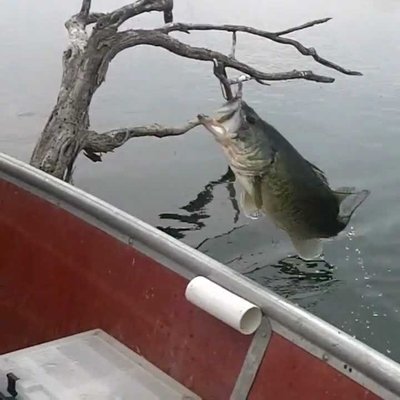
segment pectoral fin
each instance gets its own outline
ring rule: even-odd
[[[240,200],[240,204],[244,213],[247,217],[253,219],[258,219],[263,215],[262,208],[261,181],[259,177],[250,177],[238,176],[238,180],[244,189],[241,194]]]
[[[245,216],[252,219],[256,219],[260,218],[263,214],[263,213],[260,208],[258,208],[252,196],[247,193],[246,191],[242,191],[240,198],[240,204],[242,209]]]
[[[322,255],[323,249],[322,242],[319,238],[311,239],[304,239],[295,238],[291,237],[291,240],[298,254],[302,259],[307,260],[313,260],[317,258]]]
[[[338,219],[343,223],[347,224],[355,210],[363,203],[370,193],[369,189],[355,192],[355,188],[345,188],[340,188],[335,191],[335,194],[339,201],[339,212]]]

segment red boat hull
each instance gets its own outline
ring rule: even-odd
[[[95,328],[101,328],[203,398],[209,400],[225,400],[230,398],[253,338],[239,333],[188,302],[184,297],[188,280],[135,248],[135,240],[120,240],[98,227],[71,213],[64,208],[46,200],[6,180],[0,180],[0,312],[2,323],[0,331],[0,354]],[[288,400],[372,400],[384,398],[274,331],[248,397],[251,400],[273,399]]]

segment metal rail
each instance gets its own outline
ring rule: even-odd
[[[400,398],[400,365],[392,360],[342,331],[238,273],[200,252],[169,236],[140,220],[83,191],[11,157],[0,153],[0,178],[14,183],[67,210],[119,239],[123,240],[159,260],[167,267],[188,278],[195,276],[202,275],[259,306],[265,315],[283,327],[286,332],[286,337],[293,336],[293,342],[306,341],[312,347],[311,352],[338,369],[341,368],[336,359],[351,366],[360,373],[352,378],[375,392],[382,390],[393,393],[390,398]],[[371,389],[371,380],[374,384]]]

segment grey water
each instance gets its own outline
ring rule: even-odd
[[[79,158],[75,174],[75,184],[142,219],[230,266],[351,334],[392,358],[400,361],[400,247],[400,85],[399,62],[400,2],[396,0],[338,0],[334,2],[283,0],[219,0],[177,0],[175,4],[175,21],[246,24],[270,31],[283,29],[322,17],[334,17],[328,23],[289,35],[307,46],[315,47],[321,55],[345,67],[362,71],[363,77],[346,76],[317,64],[292,48],[242,34],[238,35],[237,58],[265,71],[307,69],[336,78],[332,84],[297,81],[276,82],[269,87],[250,82],[244,87],[246,99],[260,116],[273,125],[309,160],[325,171],[332,187],[349,186],[371,190],[371,195],[357,211],[345,233],[325,244],[325,261],[304,264],[296,258],[288,238],[267,219],[251,221],[238,212],[236,189],[229,176],[225,159],[209,133],[200,127],[181,137],[160,139],[152,138],[133,139],[115,152],[104,156],[103,163],[93,163],[83,156]],[[67,42],[63,22],[80,8],[80,0],[64,2],[19,0],[1,2],[2,20],[0,26],[0,150],[28,162],[35,142],[56,99],[61,73],[61,56]],[[179,124],[201,113],[212,112],[223,100],[218,83],[213,76],[211,63],[182,59],[158,48],[138,47],[124,52],[113,61],[106,81],[96,94],[91,109],[92,128],[100,131],[149,123]],[[203,32],[175,35],[189,43],[226,52],[230,51],[230,35],[222,33]],[[152,14],[137,19],[136,26],[152,27],[162,25],[161,15]],[[95,11],[105,11],[123,4],[123,0],[92,0]]]

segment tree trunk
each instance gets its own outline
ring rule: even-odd
[[[80,35],[71,41],[71,47],[64,52],[63,61],[63,72],[61,85],[57,101],[49,118],[34,149],[30,162],[34,166],[61,179],[70,181],[72,177],[72,169],[77,156],[84,147],[89,125],[89,110],[91,101],[94,94],[103,81],[111,58],[111,54],[104,38],[106,32],[101,31],[92,35],[88,40]],[[69,21],[68,29],[71,30],[71,25],[76,21]],[[101,42],[102,48],[97,49]]]

